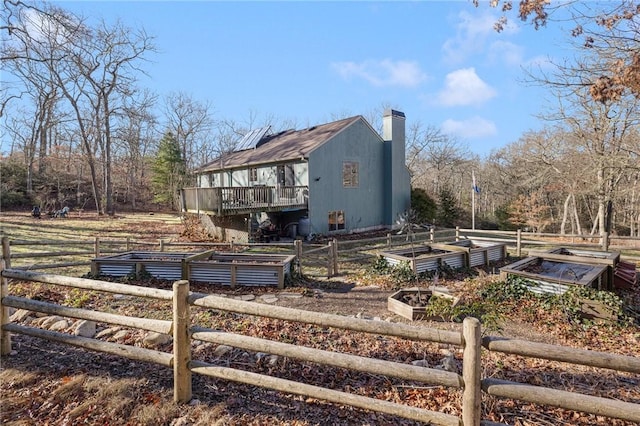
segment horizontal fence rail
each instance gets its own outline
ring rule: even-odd
[[[283,253],[296,254],[300,272],[304,274],[302,267],[305,266],[310,276],[334,276],[339,274],[339,270],[351,263],[356,264],[374,260],[382,249],[397,248],[450,242],[468,239],[504,243],[510,253],[520,257],[526,254],[533,253],[542,246],[561,245],[568,248],[604,250],[603,242],[620,242],[616,249],[621,251],[621,257],[628,261],[640,262],[640,238],[632,237],[567,234],[565,235],[544,233],[538,234],[519,231],[500,231],[461,229],[437,229],[433,227],[429,229],[418,229],[410,235],[405,234],[389,233],[380,237],[338,241],[334,239],[325,244],[307,243],[297,239],[292,243],[182,242],[168,241],[161,239],[156,242],[150,241],[139,241],[128,238],[119,240],[98,238],[81,241],[58,241],[52,240],[40,241],[12,240],[6,236],[2,237],[3,250],[10,254],[5,260],[8,267],[31,270],[54,269],[91,265],[91,259],[108,254],[115,254],[143,247],[147,250],[155,246],[161,252],[169,251],[173,248],[210,249],[235,252],[259,252],[263,249],[271,254],[275,249]],[[9,246],[23,247],[30,245],[31,251],[13,253],[9,251]],[[67,262],[43,263],[43,259],[56,259],[69,258]],[[78,247],[78,250],[70,250],[52,251],[56,247]],[[24,264],[29,259],[33,259],[36,263]],[[598,244],[584,242],[598,240]],[[12,265],[11,259],[15,261],[16,265]]]
[[[133,360],[154,363],[174,370],[174,399],[178,402],[186,402],[191,399],[191,377],[194,373],[353,406],[437,425],[489,425],[494,423],[480,420],[482,392],[493,396],[552,406],[640,423],[640,404],[538,386],[495,378],[482,378],[481,350],[640,374],[640,358],[492,336],[481,337],[480,322],[473,318],[464,319],[462,332],[433,329],[404,324],[360,319],[269,305],[191,292],[187,281],[174,282],[173,291],[5,268],[0,273],[2,281],[1,307],[2,313],[1,336],[2,356],[10,352],[10,333],[22,334],[95,351],[126,357]],[[463,348],[462,375],[441,370],[306,347],[206,328],[190,322],[190,311],[192,307],[303,323],[414,340],[449,344]],[[462,417],[419,408],[229,367],[222,367],[190,358],[192,341],[202,341],[368,373],[462,390]],[[172,321],[141,318],[64,306],[53,303],[13,296],[8,293],[8,279],[13,279],[172,302]],[[20,309],[135,328],[174,336],[173,353],[109,342],[26,326],[8,322],[9,307]]]
[[[405,336],[414,340],[430,340],[461,344],[464,340],[459,333],[425,329],[399,324],[395,331],[393,324],[355,319],[355,325],[350,328],[347,317],[277,307],[189,292],[187,281],[175,282],[173,291],[144,288],[130,285],[26,271],[5,269],[0,274],[3,281],[2,309],[3,313],[2,332],[2,348],[10,350],[9,332],[17,333],[96,351],[123,356],[138,361],[150,362],[174,368],[174,399],[186,403],[191,397],[191,373],[197,373],[326,400],[439,425],[460,425],[459,418],[455,416],[283,379],[225,367],[219,367],[199,361],[192,361],[190,355],[191,341],[196,340],[224,344],[255,351],[260,351],[348,369],[455,388],[463,388],[463,378],[455,373],[305,347],[217,331],[193,325],[188,322],[190,306],[196,306],[302,322],[396,336]],[[173,301],[173,321],[151,320],[69,307],[9,295],[6,281],[10,278],[88,290]],[[174,353],[170,354],[149,349],[130,346],[9,323],[6,313],[9,307],[119,325],[164,333],[172,332],[174,339]]]

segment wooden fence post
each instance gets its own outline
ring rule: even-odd
[[[94,244],[94,257],[96,258],[100,257],[100,241],[99,237],[95,237]]]
[[[435,240],[435,228],[436,227],[432,226],[429,231],[429,239],[432,244]]]
[[[164,240],[162,239],[160,239],[159,244],[159,250],[160,252],[164,252]]]
[[[387,239],[387,247],[389,247],[390,249],[392,240],[391,237],[391,233],[387,233],[386,237]]]
[[[521,235],[521,231],[520,227],[517,231],[516,251],[516,256],[519,257],[521,256],[521,242],[522,244]]]
[[[11,261],[10,257],[11,257],[10,245],[10,241],[8,237],[7,236],[3,236],[1,240],[2,248],[2,259],[3,259],[5,263],[4,264],[6,269],[10,269],[11,267]]]
[[[456,226],[455,231],[455,240],[458,241],[460,240],[460,230],[459,226]]]
[[[333,240],[329,241],[328,245],[327,258],[327,276],[332,278],[333,274],[333,262],[332,258],[333,254]]]
[[[332,255],[333,267],[333,274],[336,275],[339,273],[338,270],[338,241],[334,237],[333,242],[333,251]]]
[[[463,365],[463,374],[464,387],[462,401],[462,424],[465,426],[479,426],[481,417],[481,347],[482,343],[481,334],[481,325],[478,319],[471,317],[466,317],[463,322],[463,336],[464,340]]]
[[[190,327],[190,306],[188,301],[189,293],[189,282],[185,280],[180,280],[173,283],[173,359],[174,381],[174,402],[181,403],[186,403],[190,401],[192,397],[192,374],[189,365],[191,361],[191,349],[189,329]]]
[[[5,277],[0,277],[0,328],[9,323],[9,308],[7,307],[1,302],[4,297],[8,295],[8,281]],[[2,356],[9,355],[11,351],[11,336],[9,332],[2,330],[0,333],[0,355]],[[8,244],[5,245],[5,238],[8,241],[7,237],[2,237],[2,253],[3,257],[0,261],[0,274],[5,268],[10,255],[8,248]]]
[[[300,240],[294,240],[294,250],[297,262],[297,272],[301,277],[302,273],[302,258],[303,250],[302,241]]]
[[[131,243],[131,238],[127,236],[126,239],[126,251],[130,251]]]

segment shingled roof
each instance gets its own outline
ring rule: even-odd
[[[364,118],[360,115],[300,130],[288,130],[272,135],[265,136],[257,143],[255,148],[225,154],[222,159],[222,168],[224,169],[271,163],[306,158],[315,149],[320,146],[357,121]],[[221,162],[218,158],[196,170],[198,172],[216,171],[221,169]]]

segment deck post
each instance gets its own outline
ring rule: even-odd
[[[521,245],[522,241],[521,240],[521,231],[520,227],[517,231],[516,251],[516,256],[519,257],[521,256]]]

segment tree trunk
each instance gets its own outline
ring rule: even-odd
[[[569,202],[570,202],[572,193],[571,195],[571,192],[566,198],[564,203],[563,212],[563,216],[560,229],[560,235],[565,235],[565,229],[567,221],[568,213]]]
[[[573,212],[575,219],[576,229],[577,229],[576,233],[578,234],[582,234],[582,229],[580,220],[578,212],[577,204],[575,198],[575,194],[573,193],[570,195],[572,196],[573,206]]]
[[[105,185],[106,207],[106,211],[109,216],[114,216],[113,194],[111,170],[112,168],[111,160],[110,115],[108,93],[103,93],[104,123],[105,147]]]

